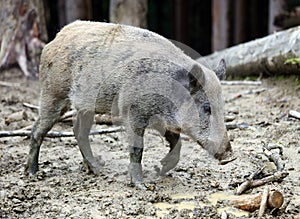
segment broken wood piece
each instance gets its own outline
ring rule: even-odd
[[[294,117],[292,118],[300,119],[300,112],[298,112],[294,110],[290,110],[288,114],[289,117]]]
[[[119,124],[121,123],[121,119],[117,117],[112,118],[112,116],[110,115],[105,114],[101,115],[102,114],[96,114],[94,119],[96,124],[101,125],[108,125]],[[76,110],[70,110],[72,111],[67,111],[65,114],[60,117],[59,121],[62,122],[68,122],[73,120],[73,116],[77,115],[76,114]],[[23,103],[23,106],[33,109],[35,109],[39,110],[39,106],[33,105],[29,103]]]
[[[122,123],[122,119],[119,117],[112,117],[111,115],[105,114],[99,115],[101,114],[97,114],[96,116],[95,114],[95,123],[99,125],[121,125]]]
[[[247,190],[252,187],[252,182],[254,178],[262,172],[265,167],[264,165],[263,167],[254,172],[250,175],[248,179],[239,186],[238,187],[235,194],[239,195],[243,193]]]
[[[101,115],[102,114],[96,114],[94,118],[95,123],[99,125],[108,125],[119,124],[119,123],[121,120],[120,119],[116,117],[112,118],[112,116],[110,115],[105,114]],[[76,110],[72,110],[65,113],[59,120],[59,121],[63,122],[67,122],[72,121],[72,117],[76,115]]]
[[[249,179],[247,180],[240,185],[238,187],[235,193],[236,195],[240,195],[250,188],[251,188],[252,179]]]
[[[231,122],[236,119],[236,117],[232,115],[228,115],[226,116],[225,117],[225,122]]]
[[[246,211],[252,212],[260,208],[263,196],[263,194],[261,193],[255,193],[257,194],[242,195],[235,198],[229,201],[229,204],[231,204],[235,207]],[[271,190],[268,194],[266,203],[266,207],[271,209],[274,208],[280,208],[284,202],[284,198],[281,192],[275,189],[276,190]]]
[[[33,124],[26,126],[18,130],[18,131],[25,130],[31,130],[33,126]]]
[[[96,115],[95,116],[95,120],[96,124],[101,124],[112,125],[113,123],[112,117],[110,115],[104,114],[102,115],[98,114]]]
[[[237,159],[238,158],[234,156],[232,157],[231,157],[227,159],[221,160],[219,163],[219,165],[224,165],[229,163]]]
[[[263,169],[263,168],[258,171],[254,173],[244,182],[240,185],[238,187],[235,194],[239,195],[243,193],[247,190],[256,187],[261,186],[267,183],[271,182],[280,181],[284,179],[284,178],[288,176],[288,173],[286,172],[275,172],[273,175],[269,176],[259,179],[252,179],[256,177]]]
[[[16,87],[20,86],[20,83],[16,83],[3,81],[0,81],[0,85],[6,87]]]
[[[31,135],[31,130],[18,130],[14,131],[0,131],[0,137],[11,137],[18,136],[22,137],[23,136],[30,137]],[[122,131],[124,130],[123,127],[112,127],[110,128],[98,130],[92,130],[89,135],[93,135],[102,134],[112,133]],[[71,132],[52,131],[49,131],[46,135],[46,137],[52,138],[63,137],[73,137],[75,133]]]
[[[254,94],[258,94],[262,92],[266,91],[266,88],[262,88],[260,89],[255,89],[247,90],[241,93],[239,93],[232,98],[227,101],[228,102],[230,102],[240,98],[244,96],[245,95]]]
[[[5,118],[5,124],[8,125],[13,122],[24,120],[27,120],[28,118],[28,117],[27,113],[23,110],[18,112],[13,113],[10,115],[6,117]]]
[[[283,206],[284,200],[282,193],[277,190],[271,190],[269,193],[268,202],[268,206],[272,207],[273,208],[279,208]]]
[[[281,172],[275,172],[273,175],[260,179],[253,180],[251,184],[251,187],[256,187],[261,186],[267,183],[272,182],[281,181],[290,174],[287,173],[289,172],[283,172],[279,171]]]
[[[72,110],[65,113],[65,114],[60,117],[59,121],[64,121],[68,119],[73,117],[76,113],[76,110]]]
[[[269,189],[270,188],[266,187],[263,192],[262,195],[260,204],[258,217],[259,219],[262,218],[263,215],[267,207],[268,202],[269,190]]]
[[[117,123],[119,120],[116,118],[112,118],[112,116],[110,115],[105,114],[101,115],[102,114],[96,114],[94,118],[95,124],[102,125],[113,125],[115,121]],[[73,120],[72,117],[76,115],[76,111],[75,110],[73,111],[69,111],[64,114],[59,120],[59,121],[64,122],[68,122]]]
[[[277,167],[277,171],[283,171],[285,166],[283,162],[282,161],[281,157],[279,153],[273,153],[265,147],[263,147],[263,151],[266,156],[267,158],[268,156],[269,161],[273,162],[276,166]]]
[[[282,213],[286,211],[286,209],[290,203],[291,202],[290,198],[289,200],[284,200],[283,205],[279,208],[281,209],[279,209],[281,213],[282,211]]]
[[[221,51],[217,51],[210,55],[198,58],[197,61],[208,67],[212,67],[224,57],[227,65],[226,71],[226,75],[230,77],[248,77],[251,75],[256,75],[258,76],[262,73],[268,73],[268,75],[285,74],[299,74],[299,65],[285,62],[290,58],[294,58],[299,56],[300,46],[298,42],[298,39],[300,31],[299,27],[295,27],[287,30],[274,33],[265,37],[241,44],[236,45],[230,48],[225,49]]]
[[[27,107],[31,109],[39,110],[39,107],[35,105],[33,105],[29,103],[24,102],[23,105],[23,106]]]
[[[258,94],[262,92],[266,91],[266,88],[263,88],[259,89],[253,89],[245,91],[240,94],[244,95],[253,94]]]
[[[260,81],[223,81],[222,79],[221,84],[224,85],[252,85],[257,86],[262,85],[262,82]]]
[[[275,149],[279,149],[279,154],[282,155],[283,155],[283,147],[280,145],[273,145],[271,144],[267,145],[264,143],[263,142],[264,146],[263,147],[270,151],[271,150]]]
[[[234,207],[238,208],[245,211],[253,212],[259,208],[261,200],[261,193],[256,193],[258,194],[244,195],[241,196],[234,199],[229,202],[232,203]]]

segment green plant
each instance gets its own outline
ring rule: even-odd
[[[293,65],[300,64],[300,57],[292,57],[294,58],[289,58],[283,63],[286,64],[292,64]]]

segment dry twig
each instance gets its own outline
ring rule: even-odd
[[[240,195],[241,194],[247,190],[251,188],[261,186],[267,183],[276,181],[280,181],[284,179],[284,178],[288,176],[288,172],[283,171],[285,166],[282,160],[280,155],[284,154],[283,153],[283,147],[278,145],[267,145],[263,143],[264,144],[263,149],[264,154],[266,155],[271,162],[274,162],[277,168],[277,171],[271,175],[260,179],[253,179],[265,168],[262,168],[259,170],[255,172],[244,182],[239,186],[238,187],[236,191],[236,194]],[[274,149],[279,149],[279,153],[273,153],[270,151]]]
[[[265,166],[261,168],[256,171],[250,175],[248,179],[239,186],[238,187],[236,191],[236,194],[239,195],[243,193],[247,190],[252,187],[253,179],[262,172],[265,167]]]
[[[290,110],[288,114],[290,118],[291,117],[296,118],[296,119],[300,119],[300,112],[294,111],[296,110]]]
[[[6,117],[5,118],[5,124],[8,125],[13,122],[24,120],[27,120],[28,116],[26,112],[23,110],[21,111],[20,111],[13,113]]]
[[[20,83],[15,83],[3,81],[0,81],[0,86],[11,87],[16,87],[20,86]]]
[[[31,109],[39,110],[39,107],[35,105],[33,105],[29,103],[24,102],[23,105],[23,106],[27,107]]]
[[[263,151],[267,158],[268,156],[269,161],[274,162],[275,166],[276,164],[277,170],[278,171],[282,171],[284,170],[284,166],[285,166],[283,162],[282,161],[281,157],[279,153],[273,153],[265,147],[264,146]]]
[[[251,187],[256,187],[261,186],[267,183],[272,182],[281,181],[290,174],[287,173],[289,172],[275,172],[273,175],[259,179],[253,180],[251,184]]]
[[[239,93],[232,98],[227,101],[228,102],[230,102],[240,98],[244,96],[245,95],[254,94],[258,94],[262,92],[266,91],[266,88],[262,88],[260,89],[248,90],[241,93]]]
[[[95,123],[99,125],[108,125],[119,124],[121,121],[121,119],[116,117],[117,118],[112,118],[112,116],[104,114],[105,115],[101,115],[97,114],[96,116],[95,114]],[[65,114],[60,117],[59,121],[63,122],[67,122],[72,121],[72,118],[75,114],[76,116],[76,110],[72,110],[65,113]],[[39,107],[35,105],[33,105],[29,103],[23,103],[23,106],[33,109],[35,109],[39,110]]]
[[[262,84],[262,82],[260,81],[221,81],[221,84],[224,85],[251,85],[258,86]]]
[[[258,217],[259,219],[262,218],[263,214],[264,214],[265,210],[267,207],[268,198],[269,194],[269,189],[270,188],[266,187],[263,192],[260,205]]]
[[[31,135],[31,131],[29,130],[18,130],[14,131],[0,131],[0,137],[6,137],[21,136],[25,136],[29,137]],[[104,134],[117,132],[122,131],[123,131],[123,127],[113,127],[109,128],[100,130],[92,130],[90,133],[90,135]],[[52,131],[49,131],[46,136],[47,137],[51,138],[64,137],[73,137],[75,133],[71,132]]]

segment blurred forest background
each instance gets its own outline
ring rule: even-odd
[[[107,22],[125,23],[146,28],[170,39],[178,41],[192,48],[203,56],[219,50],[265,36],[273,32],[289,28],[300,24],[300,0],[207,0],[203,1],[197,0],[42,0],[0,0],[0,38],[1,42],[0,61],[0,69],[17,62],[26,75],[31,74],[25,70],[38,72],[36,68],[39,55],[45,43],[51,41],[63,26],[77,19]],[[27,65],[25,59],[30,60]]]
[[[194,49],[202,55],[205,55],[217,50],[265,36],[275,31],[295,26],[300,24],[300,0],[207,0],[203,1],[195,0],[135,0],[131,2],[130,7],[137,8],[138,2],[146,2],[147,6],[146,18],[147,22],[145,28],[155,32],[167,38],[175,40],[185,44]],[[95,21],[110,22],[110,0],[43,0],[46,7],[47,23],[49,37],[49,41],[53,38],[60,28],[76,19],[86,19]],[[117,4],[124,4],[125,0],[116,0]]]

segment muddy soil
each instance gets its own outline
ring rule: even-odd
[[[183,151],[178,166],[164,177],[157,177],[157,170],[160,166],[160,161],[166,154],[168,150],[167,143],[153,130],[147,130],[145,142],[145,152],[143,161],[145,182],[149,189],[145,191],[137,190],[130,185],[127,168],[129,161],[124,133],[115,133],[91,136],[91,145],[96,156],[102,156],[106,163],[101,174],[97,176],[87,174],[82,163],[82,158],[74,138],[45,138],[40,154],[40,170],[36,176],[30,177],[24,175],[24,168],[29,148],[29,139],[25,137],[10,137],[0,138],[0,218],[220,218],[222,212],[226,211],[229,218],[257,218],[258,211],[251,213],[237,210],[224,201],[234,194],[236,184],[244,181],[251,173],[266,165],[263,174],[273,173],[276,169],[275,165],[269,161],[263,153],[262,148],[263,144],[280,144],[283,148],[283,160],[288,176],[280,182],[273,182],[253,189],[247,192],[252,194],[263,191],[266,186],[278,189],[290,203],[284,212],[266,210],[264,218],[300,218],[300,120],[288,117],[288,110],[300,111],[300,90],[299,81],[296,77],[276,79],[272,78],[264,79],[262,86],[222,86],[226,102],[226,115],[232,117],[231,124],[239,124],[239,128],[228,130],[237,159],[226,165],[221,165],[196,144],[184,136],[183,141]],[[30,81],[23,79],[20,72],[16,68],[0,74],[0,79],[18,84],[12,87],[0,86],[0,130],[17,130],[32,124],[38,114],[37,110],[22,106],[24,102],[38,105],[39,85],[37,81]],[[24,111],[27,116],[19,121],[5,122],[5,118],[18,111]],[[52,130],[72,131],[71,123],[58,123]],[[244,92],[263,88],[266,90],[256,93]],[[107,128],[104,126],[94,125],[93,129]],[[242,94],[240,98],[235,98],[238,94]]]

